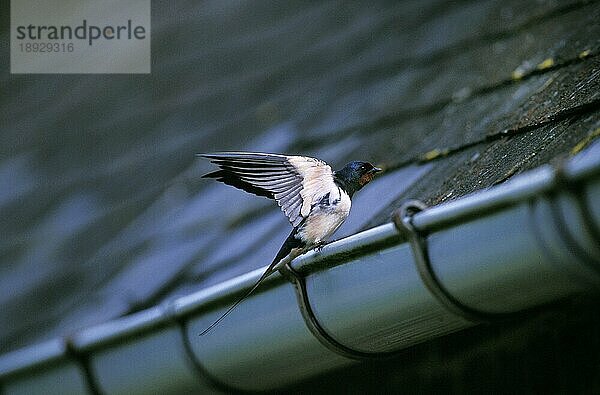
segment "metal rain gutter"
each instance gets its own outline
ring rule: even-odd
[[[597,292],[600,287],[600,146],[599,142],[558,168],[544,166],[498,186],[428,209],[415,202],[395,214],[392,222],[326,245],[321,252],[310,252],[293,261],[290,269],[275,275],[216,328],[203,337],[198,335],[261,275],[263,268],[157,307],[0,357],[0,392],[7,394],[38,393],[194,393],[275,389],[360,359],[388,357],[409,346],[484,322],[506,319],[574,294]]]

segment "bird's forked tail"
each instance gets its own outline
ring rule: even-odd
[[[295,237],[296,233],[296,229],[295,228],[288,237],[280,249],[273,261],[252,287],[245,293],[232,305],[215,321],[198,335],[203,336],[216,326],[244,300],[254,292],[264,280],[274,272],[282,265],[289,263],[296,257],[305,252],[303,243]]]

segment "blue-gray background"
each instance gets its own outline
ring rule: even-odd
[[[148,75],[10,75],[7,28],[3,29],[0,96],[0,353],[129,313],[268,264],[289,231],[289,225],[274,203],[201,178],[212,167],[194,157],[194,153],[219,150],[249,150],[311,155],[327,160],[335,169],[351,159],[371,160],[389,170],[356,197],[353,213],[336,238],[388,220],[391,210],[410,196],[435,204],[502,182],[523,171],[570,154],[574,147],[598,130],[600,12],[597,1],[487,1],[319,2],[217,1],[152,1],[152,73]],[[3,26],[10,26],[6,1],[0,13]]]

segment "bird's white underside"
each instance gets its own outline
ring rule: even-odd
[[[330,206],[315,205],[312,211],[304,223],[298,230],[298,235],[302,241],[309,245],[318,244],[329,238],[341,225],[345,221],[349,214],[351,206],[351,200],[347,193],[346,193],[336,186],[334,190],[331,190],[330,197]]]

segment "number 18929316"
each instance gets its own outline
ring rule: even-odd
[[[27,42],[29,43],[19,43],[19,48],[21,52],[32,53],[45,53],[68,52],[72,52],[75,50],[74,43],[57,43],[45,42],[39,43],[35,42],[33,43]]]

